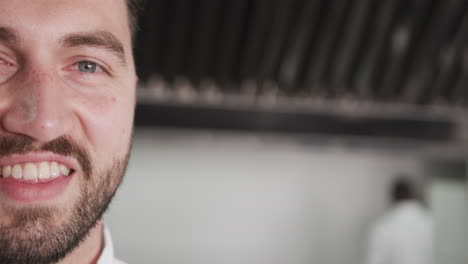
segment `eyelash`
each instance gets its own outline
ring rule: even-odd
[[[81,60],[79,61],[78,61],[73,64],[72,65],[73,69],[83,74],[92,74],[105,73],[110,75],[110,74],[106,67],[105,67],[101,64],[93,61],[91,60]],[[96,65],[97,69],[96,72],[91,73],[85,72],[80,71],[79,66],[80,63],[87,63],[91,64]]]
[[[0,64],[3,64],[8,66],[12,66],[13,64],[9,62],[8,61],[1,58],[0,59]]]
[[[91,59],[85,58],[81,59],[83,60],[79,60],[74,63],[68,67],[67,66],[68,70],[75,71],[82,75],[83,77],[86,76],[90,77],[94,76],[98,76],[102,74],[113,77],[113,75],[109,69],[101,63],[99,63]],[[96,71],[94,72],[88,72],[80,70],[80,64],[83,63],[88,63],[96,66]],[[0,57],[0,66],[3,65],[3,67],[15,66],[11,62]]]

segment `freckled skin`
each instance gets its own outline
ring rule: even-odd
[[[79,1],[48,0],[45,6],[44,1],[24,0],[0,0],[0,25],[7,25],[18,30],[24,40],[15,50],[25,62],[22,69],[8,82],[0,85],[0,116],[2,120],[4,132],[33,134],[36,128],[42,128],[54,125],[60,128],[37,140],[46,142],[60,134],[71,133],[77,138],[89,141],[90,147],[101,146],[105,141],[110,149],[94,148],[94,152],[109,153],[109,151],[120,152],[123,148],[107,135],[103,136],[102,131],[115,131],[117,119],[126,128],[132,122],[136,79],[131,51],[130,33],[125,19],[115,20],[126,16],[123,0],[120,5],[115,5],[115,0]],[[97,90],[68,82],[56,68],[64,64],[62,57],[67,57],[67,52],[57,48],[56,40],[67,32],[101,29],[110,31],[120,38],[124,44],[129,65],[127,69],[118,69],[117,77],[105,82]],[[28,128],[16,127],[16,122],[21,123],[25,121],[24,115],[29,111],[35,113],[36,119],[30,120]],[[125,137],[120,139],[128,142],[132,130],[128,127]],[[80,21],[71,26],[69,21]],[[78,121],[86,125],[77,126]]]
[[[137,78],[133,61],[130,30],[128,26],[126,5],[124,0],[0,0],[0,27],[7,27],[15,30],[19,41],[13,44],[0,42],[0,59],[9,59],[13,66],[0,64],[0,81],[3,73],[6,80],[0,83],[0,136],[21,135],[31,138],[40,145],[63,136],[68,136],[85,147],[89,152],[91,160],[97,171],[103,171],[109,168],[115,160],[124,158],[127,154],[131,139]],[[110,32],[123,44],[127,66],[122,66],[113,54],[102,49],[81,47],[75,48],[63,47],[59,40],[69,33],[102,31]],[[101,225],[98,225],[79,248],[60,263],[81,263],[85,259],[94,259],[102,242]],[[75,177],[66,193],[51,205],[62,209],[60,221],[68,221],[84,182],[81,177]],[[83,74],[73,67],[74,63],[90,58],[111,68],[114,75],[100,74]],[[8,214],[10,208],[20,209],[22,206],[6,200],[0,195],[0,230],[7,227],[13,218]]]

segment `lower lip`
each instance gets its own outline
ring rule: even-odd
[[[48,182],[30,183],[24,182],[20,182],[8,179],[0,178],[0,192],[10,199],[14,201],[26,203],[44,202],[52,200],[58,197],[63,193],[64,193],[72,178],[72,176],[65,177],[59,177],[53,180]]]

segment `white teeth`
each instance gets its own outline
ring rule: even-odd
[[[58,177],[60,175],[60,171],[58,167],[58,163],[56,162],[52,162],[50,166],[50,173],[51,177]]]
[[[70,173],[70,169],[63,165],[64,164],[59,164],[59,170],[62,175],[68,176]]]
[[[50,167],[48,162],[41,162],[39,165],[39,173],[38,178],[42,180],[45,180],[50,178],[51,176],[50,171]]]
[[[12,170],[11,166],[6,166],[2,168],[2,176],[5,178],[7,178],[11,176],[11,172]]]
[[[17,164],[18,165],[14,165],[12,169],[12,174],[13,178],[17,179],[21,179],[23,176],[23,172],[21,166]]]
[[[37,180],[38,176],[37,169],[35,165],[31,163],[27,163],[24,165],[23,172],[23,179],[26,180]]]
[[[62,175],[65,176],[69,176],[71,171],[72,170],[64,165],[57,162],[42,162],[38,163],[29,163],[10,165],[5,166],[0,168],[0,177],[5,178],[12,177],[16,179],[22,179],[26,181],[30,181],[45,180],[52,178],[56,178]]]

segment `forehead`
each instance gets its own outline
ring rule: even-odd
[[[49,40],[55,40],[64,35],[76,32],[96,31],[97,30],[110,32],[115,35],[123,42],[125,46],[129,46],[131,42],[126,3],[125,0],[17,0],[0,0],[0,27],[6,27],[14,29],[18,34],[20,38],[26,41],[34,39]]]

